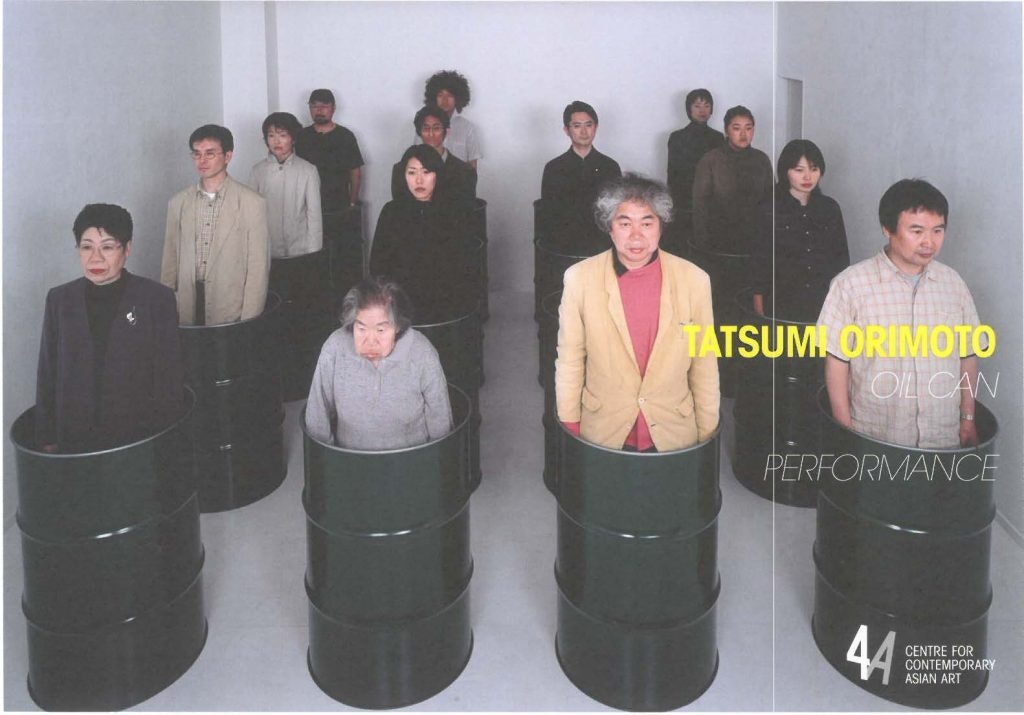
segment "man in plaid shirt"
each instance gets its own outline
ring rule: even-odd
[[[842,425],[881,440],[901,445],[932,449],[977,445],[974,411],[978,371],[977,358],[963,332],[956,334],[954,349],[941,356],[930,350],[915,354],[899,344],[886,346],[882,354],[869,355],[866,350],[858,350],[850,335],[840,339],[845,326],[857,326],[862,333],[874,325],[888,331],[891,325],[911,329],[962,326],[978,327],[979,319],[969,289],[956,271],[936,260],[944,241],[949,205],[942,193],[926,181],[906,178],[890,187],[879,202],[879,219],[888,242],[877,254],[846,269],[834,278],[817,323],[827,331],[826,384],[834,418]]]

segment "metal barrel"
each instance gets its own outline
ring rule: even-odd
[[[535,240],[535,273],[534,277],[535,289],[535,319],[538,323],[542,320],[543,313],[542,302],[545,297],[555,291],[562,290],[564,272],[571,266],[578,262],[583,260],[593,254],[581,253],[579,248],[565,248],[559,246],[556,238],[549,236]]]
[[[987,658],[987,617],[993,596],[990,579],[991,528],[995,513],[994,496],[996,419],[981,403],[976,403],[977,447],[931,450],[893,445],[844,428],[833,420],[825,388],[817,395],[823,424],[823,448],[832,464],[820,474],[816,539],[813,551],[816,573],[812,634],[822,654],[842,675],[864,689],[890,701],[914,707],[943,709],[960,706],[976,698],[988,684],[988,670],[965,664]],[[921,662],[934,659],[944,662],[940,666]]]
[[[665,226],[663,232],[660,244],[660,248],[672,254],[685,258],[690,259],[689,250],[689,245],[692,235],[692,210],[681,209],[675,207],[673,221]]]
[[[309,602],[309,632],[308,667],[314,682],[331,697],[354,708],[397,708],[427,699],[451,685],[469,661],[473,641],[469,613],[469,584],[473,569],[469,538],[469,497],[472,489],[468,455],[470,405],[466,395],[453,386],[450,391],[455,427],[447,436],[414,448],[374,452],[349,450],[320,443],[304,432],[305,486],[302,499],[307,516],[307,568],[305,584]]]
[[[717,563],[717,522],[722,500],[718,482],[719,430],[707,441],[684,450],[650,454],[627,453],[588,443],[559,428],[558,482],[558,542],[555,574],[559,592],[556,652],[563,671],[580,690],[603,704],[626,710],[669,710],[695,700],[709,687],[717,672],[716,609],[720,587]]]
[[[445,321],[415,325],[414,328],[426,336],[438,352],[447,380],[467,395],[470,401],[469,438],[471,486],[475,490],[482,480],[480,454],[480,430],[482,422],[479,394],[483,381],[483,352],[481,319],[478,311],[472,310],[463,315]]]
[[[283,413],[276,314],[281,305],[281,297],[269,292],[263,314],[248,320],[212,326],[179,326],[186,382],[197,395],[192,422],[198,478],[199,506],[203,513],[224,511],[247,505],[273,492],[282,482],[286,474],[282,425]]]
[[[364,248],[362,208],[362,202],[356,202],[347,211],[323,213],[324,246],[329,251],[329,272],[334,296],[341,298],[357,283],[361,280],[364,274]]]
[[[477,197],[472,203],[472,207],[468,215],[468,235],[481,240],[480,260],[481,268],[479,306],[481,320],[486,321],[489,317],[489,284],[487,218],[486,214],[487,202]]]
[[[543,477],[545,485],[552,494],[556,494],[557,449],[559,423],[556,409],[554,380],[555,372],[555,361],[557,354],[557,337],[559,322],[558,313],[562,294],[561,289],[545,297],[542,303],[542,319],[539,325],[539,374],[539,380],[544,390],[544,411],[542,419],[544,430],[544,460]]]
[[[748,285],[749,255],[716,251],[712,248],[699,245],[692,237],[688,242],[690,260],[710,275],[715,326],[739,325],[742,317],[734,297]],[[731,358],[722,357],[718,359],[722,395],[730,398],[736,396],[737,375],[740,359],[735,356]]]
[[[298,256],[272,259],[268,289],[280,296],[282,304],[276,315],[280,345],[280,366],[283,400],[287,402],[307,398],[320,350],[325,340],[339,325],[334,313],[334,301],[330,287],[329,248]]]
[[[33,407],[14,422],[10,435],[15,451],[19,496],[17,519],[22,538],[24,585],[22,607],[28,626],[28,690],[33,700],[44,710],[118,710],[134,706],[169,686],[190,667],[204,647],[208,630],[203,607],[201,574],[204,561],[189,423],[195,396],[187,394],[187,415],[160,433],[121,447],[91,453],[51,454],[35,450]]]
[[[755,357],[739,359],[737,379],[742,388],[737,390],[734,404],[735,436],[732,464],[735,476],[742,485],[761,497],[791,506],[812,507],[817,505],[817,481],[781,467],[805,455],[816,455],[821,453],[821,422],[817,406],[817,394],[824,381],[824,358],[811,356],[809,348],[805,356],[789,355],[786,331],[799,331],[802,336],[815,329],[815,324],[757,315],[752,308],[753,290],[745,289],[734,298],[741,318],[738,325],[752,325],[758,329],[757,339],[760,347],[762,330],[768,331],[770,348],[775,348],[778,331],[783,331],[782,354],[776,358],[765,357],[760,349]]]

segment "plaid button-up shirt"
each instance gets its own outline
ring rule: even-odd
[[[948,357],[924,356],[900,356],[899,345],[886,344],[886,356],[848,356],[853,341],[847,339],[846,351],[839,339],[844,326],[855,325],[863,330],[868,326],[906,325],[912,328],[963,325],[978,326],[979,320],[973,299],[965,283],[956,271],[936,261],[931,262],[915,284],[906,278],[883,251],[846,269],[833,280],[817,322],[827,330],[827,352],[850,365],[850,411],[854,430],[887,442],[924,448],[950,448],[959,446],[959,414],[961,391],[968,388],[966,381],[961,382],[960,354],[973,355],[970,344],[962,347],[954,335],[956,347]]]
[[[214,197],[210,198],[206,192],[202,189],[202,185],[198,183],[195,195],[197,224],[195,235],[196,235],[196,281],[205,281],[207,264],[218,217],[223,204],[226,181],[222,183]]]

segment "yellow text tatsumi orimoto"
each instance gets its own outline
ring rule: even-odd
[[[873,358],[895,357],[904,358],[950,357],[955,354],[962,358],[970,356],[988,357],[994,353],[997,341],[994,329],[988,325],[973,326],[966,325],[913,326],[902,325],[847,325],[839,332],[840,357],[848,359],[860,357]],[[715,328],[693,324],[682,324],[681,328],[688,345],[689,357],[769,357],[825,357],[828,340],[826,325],[722,325]]]

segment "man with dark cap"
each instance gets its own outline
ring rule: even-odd
[[[336,108],[334,95],[330,89],[313,90],[309,99],[309,109],[313,124],[303,129],[297,136],[295,148],[297,154],[317,167],[320,176],[322,209],[325,214],[340,213],[359,200],[361,167],[364,163],[355,137],[350,130],[334,122],[333,117]]]
[[[309,98],[309,110],[314,124],[299,131],[295,141],[295,154],[317,167],[320,179],[323,238],[330,251],[330,270],[332,281],[344,292],[362,276],[362,236],[361,215],[352,208],[358,204],[363,160],[355,137],[349,129],[334,122],[335,98],[331,90],[320,88],[313,91]]]

